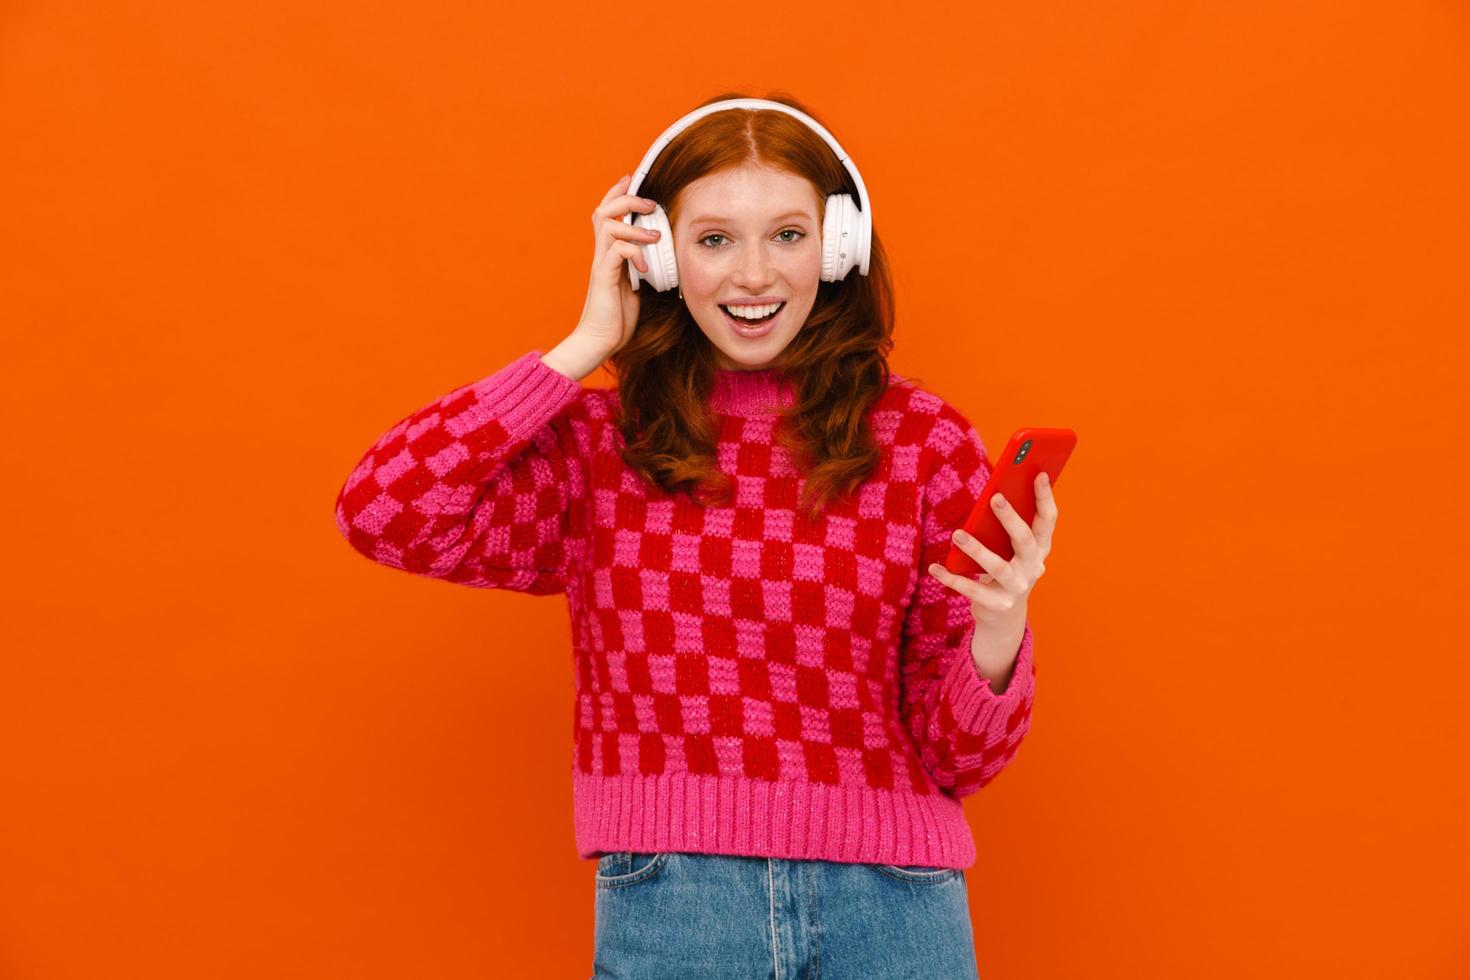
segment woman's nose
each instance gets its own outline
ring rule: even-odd
[[[766,281],[772,268],[769,256],[766,252],[763,243],[756,242],[743,247],[739,264],[739,269],[746,283],[760,283]]]

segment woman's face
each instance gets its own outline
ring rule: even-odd
[[[740,370],[766,368],[799,332],[815,302],[821,269],[821,228],[817,190],[807,179],[753,164],[707,175],[686,185],[677,197],[671,223],[680,287],[693,318],[714,347],[721,368]],[[767,307],[782,304],[773,318],[758,324],[735,318],[722,307],[741,304]],[[758,308],[745,313],[765,313]]]

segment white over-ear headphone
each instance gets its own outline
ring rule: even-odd
[[[847,193],[834,193],[827,197],[823,221],[821,281],[841,281],[855,265],[863,276],[868,274],[872,227],[871,206],[862,178],[846,153],[826,129],[808,115],[782,103],[763,99],[730,99],[700,107],[679,119],[657,139],[639,164],[626,193],[635,194],[659,153],[681,131],[698,119],[713,112],[738,108],[769,109],[787,113],[802,121],[826,141],[852,176],[861,200],[861,209]],[[679,285],[672,234],[667,216],[660,203],[650,214],[632,213],[624,216],[623,221],[639,227],[657,228],[661,234],[656,240],[642,244],[642,253],[649,270],[645,277],[657,291],[666,291]],[[641,275],[631,258],[627,264],[634,290],[639,288]]]

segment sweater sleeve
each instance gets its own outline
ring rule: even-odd
[[[961,799],[988,784],[1011,761],[1029,728],[1034,688],[1033,638],[1030,623],[1026,623],[1012,675],[1004,692],[996,695],[976,667],[969,647],[976,627],[969,599],[942,583],[926,570],[931,562],[943,563],[951,544],[953,531],[964,524],[992,469],[976,429],[945,404],[930,430],[925,447],[931,466],[923,491],[918,585],[905,616],[900,653],[901,717],[919,747],[922,762],[944,792]]]
[[[500,588],[536,594],[565,592],[568,554],[565,542],[573,502],[585,492],[586,474],[580,458],[578,428],[565,410],[579,400],[580,383],[541,362],[541,351],[531,351],[480,381],[461,386],[399,421],[376,441],[349,475],[334,501],[337,526],[353,548],[374,561],[413,573],[479,588]]]

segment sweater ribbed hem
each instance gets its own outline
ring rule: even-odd
[[[929,796],[867,787],[767,781],[686,773],[604,776],[573,771],[575,837],[579,858],[590,859],[612,851],[656,852],[674,851],[852,862],[967,868],[975,862],[975,843],[960,800],[938,791]]]

